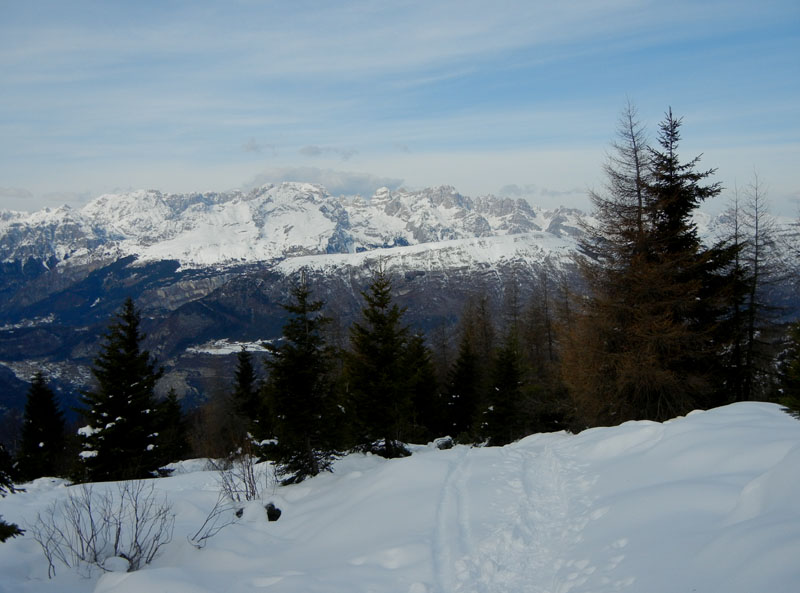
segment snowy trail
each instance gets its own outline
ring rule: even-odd
[[[544,438],[532,437],[509,447],[477,449],[460,448],[452,455],[441,488],[435,512],[435,526],[431,540],[435,591],[442,593],[498,593],[504,591],[529,591],[537,593],[567,593],[581,587],[598,568],[596,564],[580,556],[576,549],[582,540],[585,527],[605,513],[603,509],[594,509],[590,492],[596,478],[574,458],[574,453],[555,434]],[[601,568],[610,572],[614,563],[610,560]]]
[[[450,467],[444,481],[436,511],[436,526],[433,538],[434,547],[432,553],[435,574],[439,591],[443,593],[455,590],[456,578],[452,566],[457,559],[470,554],[472,547],[472,538],[469,522],[470,512],[468,504],[467,484],[469,477],[469,449],[464,448]]]
[[[445,481],[437,519],[437,544],[440,548],[437,569],[439,591],[465,593],[498,593],[502,591],[527,591],[547,593],[566,593],[585,582],[594,569],[588,562],[573,557],[573,547],[581,540],[581,531],[591,519],[590,502],[586,494],[591,482],[578,465],[552,444],[536,447],[529,442],[500,449],[469,450],[455,461]],[[474,472],[470,470],[470,457],[495,457],[493,463],[479,465],[491,471]],[[483,487],[491,482],[492,488]]]

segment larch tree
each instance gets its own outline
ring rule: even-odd
[[[21,477],[28,480],[44,476],[64,476],[65,423],[64,416],[57,403],[56,397],[41,372],[37,372],[34,376],[28,391],[23,420],[22,435],[17,461]]]
[[[140,317],[131,298],[127,298],[115,322],[110,325],[92,371],[96,382],[96,389],[82,393],[83,414],[88,423],[79,432],[82,438],[82,450],[80,454],[88,481],[98,481],[143,478],[151,476],[158,468],[160,456],[157,451],[159,426],[158,406],[154,394],[154,387],[164,372],[157,368],[148,351],[140,348],[144,336],[140,331]]]
[[[733,201],[726,214],[729,224],[732,243],[737,246],[733,267],[739,286],[734,295],[733,312],[731,323],[731,343],[727,387],[733,401],[740,401],[766,398],[773,379],[771,344],[764,337],[774,326],[775,309],[766,301],[765,291],[776,282],[784,279],[785,272],[775,261],[778,237],[775,221],[770,215],[764,189],[758,175],[754,175],[753,179],[744,190],[741,198],[737,187],[734,191]]]
[[[625,404],[621,393],[627,368],[633,369],[645,360],[636,361],[637,352],[627,346],[626,341],[632,339],[631,329],[636,321],[634,306],[644,296],[636,293],[642,288],[635,283],[637,265],[644,262],[645,241],[650,222],[647,215],[645,195],[650,159],[644,128],[638,121],[635,108],[629,103],[619,118],[617,139],[612,145],[613,150],[605,163],[606,185],[604,192],[590,192],[596,224],[585,227],[585,237],[581,242],[578,264],[588,289],[588,295],[577,312],[571,312],[572,322],[564,325],[564,345],[561,362],[563,379],[573,399],[579,420],[587,425],[613,422],[621,413],[631,415],[621,409]]]

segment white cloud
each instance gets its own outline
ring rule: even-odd
[[[26,189],[17,187],[0,187],[0,198],[7,199],[20,200],[24,200],[32,198],[34,194],[30,191]]]
[[[310,145],[302,147],[299,151],[299,153],[307,157],[319,157],[329,155],[334,155],[345,161],[358,154],[357,150],[350,148],[345,148]]]
[[[311,167],[275,167],[263,171],[245,184],[245,188],[252,188],[268,183],[279,183],[285,181],[298,181],[318,184],[323,186],[333,195],[361,195],[369,198],[379,187],[388,187],[394,189],[402,185],[403,179],[376,176],[368,173],[364,173],[341,171]]]

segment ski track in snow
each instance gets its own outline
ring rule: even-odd
[[[451,464],[443,484],[437,510],[436,526],[434,535],[433,564],[439,592],[444,593],[455,591],[456,576],[452,567],[457,560],[471,553],[472,539],[469,521],[468,493],[466,485],[469,478],[469,457],[470,449],[465,448],[459,452],[456,460]]]
[[[602,582],[604,592],[622,591],[631,583],[624,579],[614,579],[612,574],[624,556],[619,553],[625,542],[618,542],[600,554],[606,557],[600,565],[580,556],[578,550],[583,531],[591,522],[605,515],[604,509],[594,509],[589,492],[595,479],[555,444],[535,449],[513,445],[502,449],[465,450],[454,457],[444,481],[437,510],[433,555],[436,590],[441,593],[502,593],[510,591],[529,591],[533,593],[577,593],[598,570],[606,574],[599,579],[592,579],[594,588]],[[491,453],[499,455],[489,474],[477,476],[472,469],[471,456]],[[482,480],[490,480],[494,485],[491,497],[481,501],[469,496],[471,491],[486,491],[479,485]]]

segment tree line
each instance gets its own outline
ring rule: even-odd
[[[351,325],[345,346],[336,341],[326,303],[315,298],[309,279],[301,273],[291,291],[281,340],[265,345],[263,358],[245,349],[238,353],[235,379],[225,394],[194,410],[182,410],[174,390],[159,401],[153,391],[163,372],[141,344],[140,317],[130,298],[109,327],[93,369],[95,387],[81,395],[82,428],[76,438],[65,433],[63,416],[41,372],[35,376],[29,390],[19,450],[0,472],[0,493],[11,488],[10,476],[25,480],[44,475],[68,475],[83,482],[153,476],[169,462],[187,457],[245,454],[273,460],[285,484],[329,470],[336,455],[353,450],[395,457],[409,454],[405,444],[449,436],[459,443],[502,445],[532,433],[621,423],[633,419],[665,420],[691,411],[749,399],[780,401],[795,411],[800,410],[800,325],[796,322],[780,348],[763,290],[783,272],[772,268],[768,254],[776,244],[759,179],[736,195],[729,211],[730,233],[709,245],[702,241],[692,215],[700,205],[721,193],[721,184],[710,181],[714,171],[699,169],[700,156],[684,161],[679,156],[682,120],[667,112],[652,147],[631,105],[621,115],[618,135],[605,167],[607,187],[591,194],[594,223],[586,228],[576,260],[585,287],[574,293],[543,267],[528,303],[520,303],[512,285],[503,311],[494,310],[486,297],[476,296],[461,313],[454,355],[433,346],[437,336],[426,336],[404,323],[405,310],[395,302],[390,274],[381,267],[364,293],[360,318]]]

